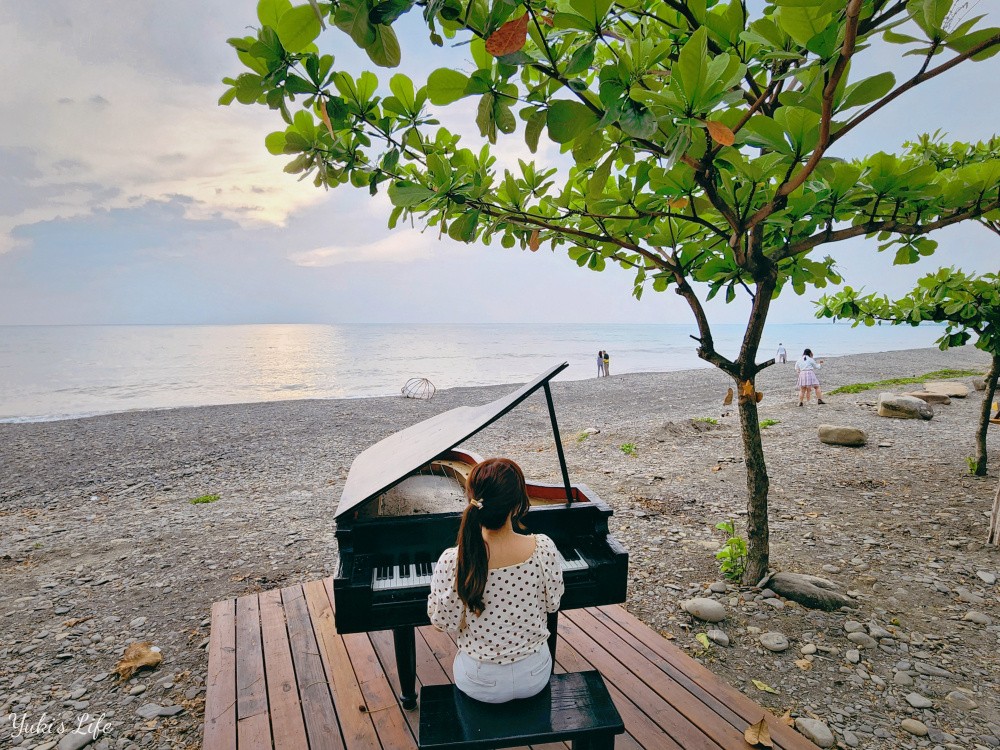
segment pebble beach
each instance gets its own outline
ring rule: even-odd
[[[832,612],[805,609],[763,587],[741,586],[722,580],[714,557],[723,540],[715,524],[745,516],[746,491],[738,415],[722,403],[730,382],[714,368],[552,383],[552,391],[572,482],[584,482],[615,510],[610,529],[631,553],[628,610],[779,717],[785,714],[820,745],[869,748],[1000,748],[1000,549],[985,545],[989,512],[1000,472],[1000,425],[990,429],[990,477],[971,477],[967,468],[982,397],[965,375],[970,395],[935,406],[932,420],[890,419],[876,415],[879,393],[916,390],[902,385],[824,397],[826,405],[799,406],[792,363],[767,368],[758,378],[764,446],[770,477],[771,561],[774,569],[822,576],[843,587],[852,606]],[[333,514],[353,458],[380,439],[451,408],[491,402],[517,386],[442,389],[430,401],[394,397],[290,401],[122,413],[79,419],[0,426],[0,748],[68,750],[57,732],[29,731],[41,716],[75,729],[80,716],[102,717],[99,736],[72,748],[200,748],[211,602],[332,575],[338,565]],[[482,456],[506,455],[518,461],[531,481],[561,480],[544,397],[538,394],[463,445]],[[827,358],[819,375],[823,389],[950,369],[986,372],[989,356],[968,346],[947,352],[924,349]],[[113,672],[128,644],[147,641],[160,649],[162,664],[121,682]],[[859,428],[869,437],[861,448],[825,445],[816,436],[821,423]],[[712,625],[689,615],[680,604],[693,598],[709,599],[725,609],[724,620]],[[708,648],[696,636],[709,633]]]

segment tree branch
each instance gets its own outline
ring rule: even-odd
[[[853,118],[835,133],[831,138],[831,144],[837,141],[866,119],[889,103],[916,86],[954,67],[963,61],[987,49],[1000,43],[1000,34],[996,34],[957,56],[937,67],[915,76],[895,89],[870,107]]]
[[[925,234],[962,221],[976,218],[990,211],[1000,208],[1000,198],[985,206],[977,206],[927,224],[906,224],[893,219],[881,221],[870,221],[863,224],[836,230],[828,229],[810,237],[790,244],[770,256],[774,263],[808,251],[819,245],[846,240],[854,237],[886,231],[908,236]]]

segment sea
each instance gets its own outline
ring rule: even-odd
[[[697,357],[693,326],[676,324],[458,325],[361,325],[269,324],[237,325],[0,326],[0,422],[46,421],[125,411],[297,399],[321,399],[397,395],[411,378],[425,378],[438,390],[454,387],[526,382],[554,364],[565,361],[570,365],[558,379],[595,378],[597,350],[609,351],[611,375],[691,369],[710,366]],[[940,326],[852,328],[847,324],[827,323],[767,325],[759,359],[771,357],[782,342],[793,359],[809,346],[817,357],[929,347],[944,332]],[[744,329],[739,325],[718,325],[713,328],[717,349],[728,357],[737,354]]]

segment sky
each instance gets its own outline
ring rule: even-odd
[[[287,157],[270,156],[262,144],[267,133],[284,127],[278,116],[262,107],[217,106],[224,78],[242,71],[225,38],[245,35],[256,21],[254,0],[175,0],[165,3],[0,0],[0,45],[4,50],[4,81],[0,95],[0,325],[54,324],[361,323],[691,322],[689,309],[676,295],[647,293],[640,302],[631,298],[632,274],[612,267],[600,274],[576,267],[563,250],[531,252],[438,240],[436,228],[387,228],[389,199],[346,187],[326,192],[281,171]],[[849,158],[881,150],[892,151],[918,134],[940,129],[956,140],[982,140],[994,134],[1000,118],[1000,97],[995,96],[999,56],[982,63],[964,64],[900,98],[837,145],[831,155]],[[942,265],[958,265],[971,272],[997,271],[998,237],[969,223],[937,233],[939,252],[911,267],[897,267],[863,238],[830,247],[847,284],[893,295],[906,293],[917,277]],[[418,81],[468,48],[429,50],[416,18],[402,20],[403,71]],[[886,68],[911,75],[919,61],[874,48],[856,63],[855,74],[869,75]],[[787,290],[772,306],[772,322],[812,321],[815,291],[799,298]],[[336,56],[336,68],[356,71],[372,67],[345,35],[328,30],[320,43]],[[709,313],[715,322],[746,322],[746,306],[711,304]],[[504,163],[530,156],[520,133],[501,142]],[[557,149],[543,137],[538,160],[556,161]],[[452,116],[457,126],[471,124],[470,110],[459,105]],[[986,23],[1000,26],[1000,11],[986,1]],[[385,83],[392,72],[376,71]]]

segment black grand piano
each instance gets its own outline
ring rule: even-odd
[[[415,708],[415,627],[428,624],[427,603],[434,566],[442,551],[455,545],[461,515],[466,506],[465,479],[481,457],[455,447],[499,419],[537,391],[544,390],[562,474],[563,484],[526,483],[531,504],[525,523],[529,531],[550,535],[562,555],[565,588],[561,610],[624,602],[626,595],[628,554],[608,532],[608,519],[613,511],[585,485],[570,485],[550,389],[550,380],[568,366],[562,362],[507,397],[476,407],[459,407],[412,426],[381,441],[362,452],[352,464],[336,514],[339,565],[334,584],[336,626],[340,633],[393,629],[402,706]],[[550,648],[554,654],[558,614],[549,616]]]

